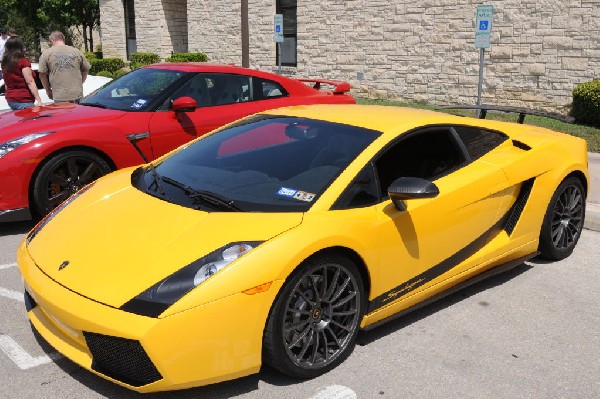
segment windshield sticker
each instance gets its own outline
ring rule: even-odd
[[[139,109],[140,108],[144,106],[147,102],[148,101],[143,99],[139,99],[133,104],[132,104],[131,108]]]
[[[310,193],[303,191],[297,190],[290,188],[282,187],[278,190],[277,195],[278,195],[303,201],[308,202],[312,202],[316,195],[317,194]]]
[[[298,191],[296,190],[284,187],[281,187],[277,193],[277,195],[278,195],[290,198],[294,198],[294,197]]]

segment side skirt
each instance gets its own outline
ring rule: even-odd
[[[512,269],[522,264],[526,261],[538,255],[541,252],[537,251],[533,253],[497,266],[473,277],[456,285],[441,293],[431,297],[411,307],[399,312],[379,321],[362,328],[362,330],[367,331],[377,327],[388,322],[396,319],[406,314],[430,304],[438,300],[479,282],[495,275],[497,275]]]

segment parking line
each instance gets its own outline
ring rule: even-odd
[[[331,385],[320,391],[309,399],[357,399],[357,394],[351,389],[347,387],[339,385]]]
[[[24,296],[22,292],[15,291],[7,289],[0,287],[0,296],[15,300],[22,302],[24,302]]]
[[[4,264],[0,265],[0,270],[6,269],[14,267],[18,266],[17,265],[17,263],[10,263],[8,264]]]
[[[62,357],[58,352],[54,352],[47,355],[37,357],[33,357],[28,353],[15,341],[10,337],[6,335],[0,335],[0,348],[22,371],[30,368],[49,363]]]

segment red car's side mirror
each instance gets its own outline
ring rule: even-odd
[[[191,97],[184,96],[178,98],[173,101],[172,105],[172,109],[176,112],[194,112],[197,107],[197,101]]]

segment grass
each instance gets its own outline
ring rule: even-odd
[[[525,124],[534,125],[569,134],[585,139],[588,144],[588,151],[600,153],[600,129],[588,126],[566,123],[549,118],[530,115],[525,118]],[[399,102],[379,100],[357,99],[358,104],[394,106],[402,106],[440,111],[457,115],[475,117],[475,110],[440,110],[435,106],[425,103],[418,102],[414,103]],[[516,122],[518,115],[499,112],[487,112],[487,118],[501,121]]]

